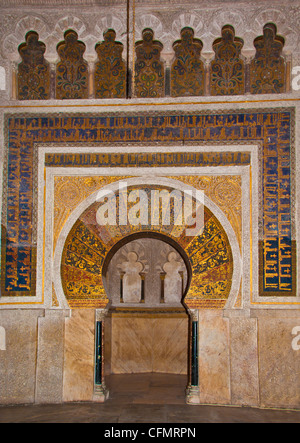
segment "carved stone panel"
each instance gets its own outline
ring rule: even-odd
[[[171,246],[163,241],[156,239],[143,238],[134,240],[119,249],[112,258],[106,274],[106,280],[107,294],[111,302],[112,306],[161,307],[175,306],[176,307],[181,306],[183,293],[186,289],[188,281],[188,275],[186,265],[178,252]]]
[[[154,36],[152,29],[146,28],[143,32],[141,41],[136,42],[136,52],[135,75],[135,93],[136,97],[144,97],[155,98],[164,97],[165,93],[165,75],[164,64],[161,60],[160,56],[163,46],[161,42],[153,40]]]
[[[127,256],[127,260],[118,266],[122,273],[123,286],[122,291],[122,299],[124,303],[140,303],[142,298],[142,284],[141,286],[142,279],[140,273],[143,271],[144,267],[142,263],[138,261],[138,255],[134,252],[129,252]]]
[[[94,79],[95,85],[95,98],[126,98],[126,66],[124,60],[122,59],[123,45],[121,42],[116,42],[116,33],[113,29],[109,29],[104,34],[104,41],[96,45],[96,53],[97,51],[99,61],[96,63]]]
[[[256,49],[256,53],[255,58],[251,61],[250,70],[250,86],[252,94],[258,94],[281,93],[285,92],[286,86],[286,68],[285,61],[281,54],[285,43],[285,39],[277,34],[277,26],[272,23],[267,23],[263,29],[263,35],[258,37],[254,41],[254,45]]]
[[[84,60],[83,55],[85,51],[85,44],[78,40],[78,34],[72,30],[67,30],[64,35],[65,40],[61,42],[57,45],[57,51],[60,57],[60,61],[57,65],[56,72],[56,99],[83,99],[88,98],[88,63]]]
[[[177,97],[178,96],[199,96],[204,95],[204,64],[200,58],[201,52],[203,45],[202,41],[194,38],[194,31],[191,27],[186,27],[181,30],[181,40],[175,41],[173,45],[173,48],[175,52],[175,59],[172,64],[171,69],[171,96]]]
[[[213,49],[215,53],[215,59],[211,62],[210,69],[210,91],[211,95],[243,95],[245,90],[244,62],[240,57],[242,47],[244,43],[242,39],[235,36],[235,29],[230,25],[225,25],[222,29],[222,37],[215,40],[213,44]]]
[[[39,35],[36,31],[31,31],[26,34],[25,40],[27,40],[19,46],[18,51],[23,61],[18,66],[18,100],[44,100],[50,98],[50,68],[49,63],[45,60],[44,55],[47,46],[42,42],[39,41]]]
[[[179,258],[178,254],[174,252],[170,252],[168,255],[167,262],[164,264],[163,269],[165,273],[164,286],[164,301],[167,303],[177,302],[181,300],[183,295],[183,275],[185,268],[183,262]]]

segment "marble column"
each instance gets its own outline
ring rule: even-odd
[[[190,351],[189,360],[189,382],[186,393],[186,402],[189,404],[199,404],[200,400],[199,379],[199,332],[198,311],[196,310],[189,311],[190,317],[190,342],[189,347]]]
[[[160,303],[165,303],[165,297],[164,299],[165,289],[165,280],[166,274],[165,272],[161,272],[160,275],[161,286],[160,291]]]
[[[107,316],[108,311],[104,309],[102,310],[96,310],[96,316],[95,339],[95,371],[94,390],[93,401],[101,403],[105,402],[109,398],[109,393],[107,389],[105,384],[104,369],[104,333],[105,317]]]
[[[145,273],[143,272],[140,273],[141,281],[141,298],[140,303],[145,303]]]

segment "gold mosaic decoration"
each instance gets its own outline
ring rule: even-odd
[[[86,47],[84,43],[78,40],[78,34],[72,30],[67,30],[64,35],[64,40],[57,45],[57,50],[60,60],[56,67],[56,99],[83,99],[88,98],[88,86],[89,74],[88,63],[83,57]]]
[[[33,30],[27,33],[25,38],[26,42],[21,44],[18,49],[20,55],[23,61],[18,66],[18,100],[45,100],[50,99],[50,64],[44,59],[44,54],[46,50],[46,46],[43,42],[39,41],[39,34]]]
[[[241,176],[172,176],[171,178],[182,182],[204,192],[206,196],[210,199],[223,211],[233,228],[242,252],[242,187],[241,189],[242,181]]]
[[[258,94],[281,93],[285,92],[286,78],[286,66],[284,58],[282,56],[282,52],[285,42],[284,38],[278,35],[276,25],[272,23],[267,23],[263,29],[263,36],[257,37],[254,41],[254,45],[256,49],[256,54],[250,65],[250,86],[252,94]]]
[[[78,34],[73,30],[66,30],[63,41],[57,44],[57,51],[60,59],[56,65],[56,82],[50,81],[50,64],[45,60],[46,44],[39,41],[39,34],[31,29],[25,37],[26,42],[17,47],[23,62],[18,65],[17,82],[17,99],[22,100],[48,100],[54,96],[58,99],[81,99],[94,98],[98,99],[113,98],[129,98],[132,92],[133,96],[147,98],[159,98],[169,95],[173,97],[231,95],[281,93],[286,92],[288,85],[289,64],[286,58],[282,55],[285,43],[285,38],[277,34],[277,26],[273,23],[265,23],[263,30],[263,35],[256,37],[253,42],[256,52],[255,57],[248,62],[241,54],[244,43],[243,39],[235,36],[235,28],[228,23],[222,28],[221,37],[214,40],[212,47],[216,57],[211,62],[207,74],[205,65],[209,60],[201,59],[203,43],[200,39],[194,38],[195,32],[192,27],[184,27],[181,31],[180,39],[173,42],[174,57],[170,67],[170,75],[162,56],[163,44],[154,38],[154,31],[148,27],[142,31],[142,40],[135,42],[131,56],[133,60],[132,73],[128,70],[124,60],[129,54],[123,59],[123,43],[116,41],[116,31],[108,28],[104,34],[104,41],[97,43],[95,47],[95,59],[91,64],[90,72],[94,74],[89,76],[89,65],[83,56],[86,49],[86,43],[78,40]]]
[[[97,222],[97,211],[102,203],[96,202],[83,213],[73,227],[67,238],[63,252],[61,272],[64,292],[71,308],[96,307],[107,306],[108,300],[102,281],[102,267],[107,256],[112,247],[126,236],[136,233],[155,231],[176,241],[183,249],[189,258],[193,272],[191,284],[188,294],[185,300],[189,307],[196,307],[204,302],[207,307],[223,308],[231,290],[233,267],[233,260],[230,245],[226,234],[217,218],[205,207],[205,225],[203,233],[199,236],[193,237],[187,236],[185,232],[185,226],[179,227],[175,225],[174,213],[174,204],[171,208],[173,224],[164,224],[163,216],[160,211],[160,222],[158,226],[146,225],[132,225],[100,226]],[[133,190],[143,190],[149,194],[154,187],[148,186],[128,187],[128,193]],[[121,204],[122,195],[117,195],[117,205]],[[150,211],[156,210],[158,208],[151,208]],[[132,208],[128,205],[128,212]]]
[[[175,97],[184,96],[199,96],[204,95],[204,85],[205,73],[204,64],[200,57],[203,44],[201,40],[194,38],[194,29],[187,27],[181,30],[181,40],[174,42],[173,47],[175,54],[175,59],[172,64],[171,69],[171,96]]]
[[[142,37],[143,39],[135,43],[136,51],[135,76],[135,93],[136,97],[147,98],[157,98],[164,97],[165,93],[165,71],[164,64],[161,60],[160,55],[163,48],[162,43],[154,39],[154,33],[151,29],[147,28],[143,30]]]
[[[78,177],[70,176],[60,176],[54,178],[54,233],[53,244],[55,249],[58,238],[62,228],[74,209],[88,197],[93,193],[108,185],[117,181],[130,178],[127,176],[122,177],[118,176],[117,177],[99,176]]]
[[[116,33],[113,29],[109,29],[104,34],[104,41],[97,44],[95,48],[98,55],[98,61],[95,66],[94,80],[95,88],[95,98],[126,98],[126,66],[124,60],[122,59],[123,45],[121,42],[116,42]]]
[[[172,111],[147,113],[83,114],[13,113],[5,117],[5,149],[3,173],[5,188],[2,210],[5,223],[2,227],[1,290],[2,297],[36,297],[37,258],[36,253],[37,223],[37,198],[39,190],[36,185],[37,171],[36,154],[41,144],[84,146],[90,143],[102,147],[110,143],[119,145],[145,143],[149,145],[203,143],[207,141],[224,144],[241,143],[260,144],[260,179],[257,184],[260,207],[259,220],[259,262],[260,296],[267,297],[283,296],[294,297],[297,293],[297,252],[294,238],[295,232],[295,187],[293,171],[295,160],[294,136],[295,132],[295,108],[285,108],[236,110],[192,113]],[[156,169],[163,166],[202,165],[206,156],[205,166],[224,165],[223,160],[227,158],[227,154],[210,155],[199,153],[165,153],[111,154],[107,151],[104,165],[113,166],[124,164]],[[48,158],[45,167],[65,167],[76,166],[84,169],[90,164],[102,166],[101,162],[97,162],[98,154],[87,155],[77,151],[76,154],[52,153]],[[242,165],[244,161],[236,163],[232,156],[228,164]]]
[[[235,31],[232,25],[225,25],[222,29],[222,37],[215,40],[213,44],[213,49],[215,53],[215,59],[211,62],[210,69],[210,89],[211,95],[243,95],[245,91],[245,82],[244,63],[242,59],[240,58],[241,50],[244,44],[243,40],[239,37],[235,37]]]

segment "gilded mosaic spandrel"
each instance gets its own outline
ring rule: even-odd
[[[114,177],[104,176],[56,176],[54,179],[54,220],[53,243],[55,249],[58,237],[65,223],[72,212],[76,207],[92,194],[98,190],[114,182],[131,178],[127,176],[118,176]]]
[[[176,176],[168,177],[177,180],[194,187],[195,189],[203,191],[207,197],[213,201],[225,214],[233,227],[235,233],[241,250],[242,250],[242,187],[241,189],[242,182],[240,176],[185,176]]]

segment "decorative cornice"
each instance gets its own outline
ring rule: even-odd
[[[133,59],[132,40],[140,40],[143,29],[150,28],[154,31],[155,39],[164,44],[161,56],[168,68],[171,64],[174,54],[172,45],[180,36],[180,32],[183,27],[192,27],[195,32],[195,38],[201,39],[203,43],[202,57],[207,64],[213,56],[212,46],[215,39],[220,37],[223,24],[230,24],[235,28],[236,36],[245,40],[241,55],[249,60],[255,55],[254,39],[262,34],[263,26],[269,22],[276,23],[279,35],[285,37],[284,56],[295,66],[299,66],[300,56],[300,0],[275,1],[265,0],[240,1],[230,0],[213,0],[209,4],[202,0],[179,0],[177,4],[172,0],[9,0],[0,0],[0,26],[1,30],[0,43],[0,66],[8,66],[10,62],[17,64],[20,60],[17,48],[23,42],[28,31],[33,30],[39,34],[39,38],[46,46],[45,59],[52,64],[57,62],[56,46],[63,38],[64,32],[68,29],[73,29],[78,33],[79,39],[86,44],[85,60],[92,63],[96,61],[95,45],[103,39],[103,32],[112,27],[116,32],[116,39],[124,45],[124,59],[128,41],[130,48],[131,59]],[[127,34],[128,25],[126,12],[129,4],[131,11],[135,4],[134,33]]]
[[[0,7],[15,7],[16,5],[25,7],[38,6],[42,7],[69,6],[73,7],[82,6],[112,6],[127,5],[128,1],[126,0],[0,0]],[[241,0],[215,0],[209,4],[209,7],[225,3],[229,4],[231,3],[235,5],[240,4],[256,4],[260,6],[266,6],[269,4],[271,8],[276,4],[282,4],[282,0],[273,0],[272,2],[268,0]],[[135,0],[136,5],[143,5],[147,6],[152,5],[166,6],[172,4],[174,5],[174,0]],[[177,5],[180,4],[184,5],[188,4],[195,5],[197,3],[197,7],[208,7],[206,0],[200,0],[196,1],[188,0],[180,0],[180,2],[176,2]],[[284,4],[300,4],[299,0],[287,0]]]

